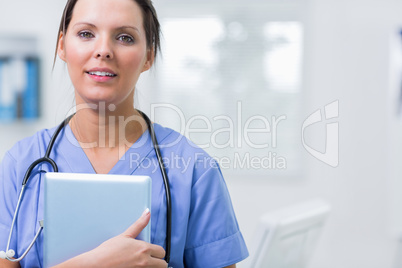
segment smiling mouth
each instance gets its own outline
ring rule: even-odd
[[[112,73],[106,72],[94,71],[96,72],[85,72],[90,75],[94,75],[104,77],[114,77],[118,75]]]

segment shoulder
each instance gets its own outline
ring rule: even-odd
[[[5,158],[11,158],[17,161],[22,161],[25,159],[37,158],[41,155],[43,155],[45,150],[46,150],[47,144],[50,140],[51,137],[55,130],[55,128],[50,129],[43,129],[37,132],[33,135],[25,138],[19,141],[6,153]]]
[[[7,185],[15,190],[17,189],[17,185],[21,185],[22,180],[29,165],[44,155],[44,151],[46,150],[47,144],[50,139],[53,129],[44,129],[37,132],[33,135],[29,137],[23,139],[14,144],[12,148],[6,152],[0,164],[0,185],[3,180],[4,185],[8,184]],[[4,183],[6,181],[7,179],[7,183]]]
[[[217,161],[204,150],[180,133],[174,130],[162,126],[158,124],[154,124],[154,128],[164,161],[167,162],[170,169],[176,169],[180,170],[181,174],[187,173],[191,173],[194,179],[193,184],[206,173],[215,173],[221,177],[221,172]]]
[[[164,127],[159,124],[155,123],[154,125],[154,129],[161,149],[173,150],[177,152],[186,153],[195,153],[202,154],[206,156],[208,155],[206,151],[202,149],[197,145],[189,139],[180,133],[170,128]]]

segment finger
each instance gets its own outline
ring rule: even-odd
[[[124,232],[123,235],[133,238],[136,238],[143,229],[148,225],[150,218],[150,210],[147,208],[143,213],[141,217]]]
[[[163,247],[162,247],[158,245],[151,245],[151,250],[150,252],[152,257],[162,259],[165,257],[166,253]]]
[[[149,266],[146,267],[161,268],[167,268],[167,264],[168,265],[166,261],[162,259],[155,258],[151,258],[151,260],[149,262]]]

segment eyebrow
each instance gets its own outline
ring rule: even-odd
[[[137,27],[131,26],[123,26],[116,28],[119,30],[123,29],[130,28],[138,32],[139,33],[140,33],[139,29]]]
[[[120,30],[128,28],[132,29],[138,32],[139,33],[140,33],[139,29],[137,27],[126,25],[125,25],[118,27],[117,30]],[[93,28],[97,28],[94,24],[85,22],[80,22],[76,23],[73,27],[75,27],[81,25],[85,25],[89,26]]]

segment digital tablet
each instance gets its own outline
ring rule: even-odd
[[[113,175],[66,173],[46,173],[44,188],[44,250],[43,249],[44,267],[50,267],[65,261],[80,254],[95,248],[105,241],[123,232],[139,218],[147,207],[151,210],[151,178],[147,176]],[[137,238],[150,243],[150,222]]]

